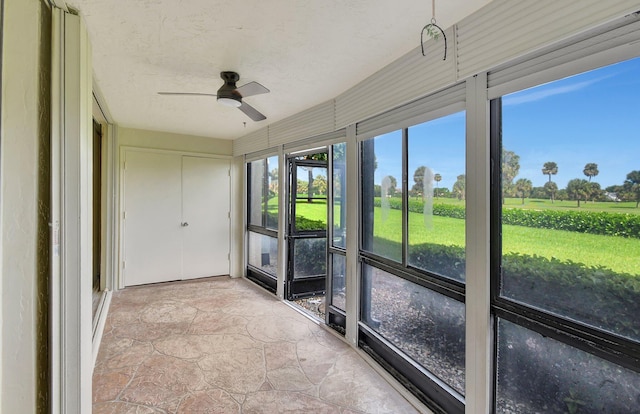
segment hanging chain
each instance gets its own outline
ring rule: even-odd
[[[435,11],[435,0],[432,0],[432,14],[431,23],[435,25],[436,24]]]

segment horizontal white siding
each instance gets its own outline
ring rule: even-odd
[[[445,31],[448,46],[447,59],[443,61],[444,47],[444,40],[441,36],[438,41],[432,40],[425,42],[425,56],[422,55],[420,46],[384,68],[336,98],[336,127],[342,128],[397,107],[433,92],[455,83],[455,41],[454,30],[451,28]]]
[[[269,146],[272,147],[296,141],[301,139],[335,131],[335,120],[334,101],[328,101],[328,102],[315,106],[296,115],[277,122],[269,126]]]
[[[397,109],[385,112],[385,113],[373,118],[357,124],[357,135],[359,138],[366,137],[392,131],[432,119],[447,115],[465,108],[465,104],[466,91],[464,82],[417,100]]]
[[[580,33],[591,28],[640,9],[640,3],[632,0],[585,0],[577,1],[555,0],[494,0],[486,6],[461,21],[457,26],[457,79],[463,79],[478,73],[489,70],[508,61]]]
[[[259,130],[246,135],[233,141],[233,155],[238,156],[262,150],[269,148],[268,137],[268,127],[264,127]]]
[[[547,48],[498,68],[489,72],[488,76],[489,98],[491,99],[511,92],[551,81],[580,72],[593,69],[640,55],[640,44],[636,42],[640,37],[640,16],[631,15],[606,25],[596,31],[581,34],[575,39]]]

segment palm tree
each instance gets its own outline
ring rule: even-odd
[[[636,170],[627,174],[626,179],[624,183],[624,187],[627,188],[629,192],[635,195],[636,201],[636,209],[640,204],[640,170]]]
[[[312,204],[313,200],[313,192],[314,194],[313,185],[314,180],[313,173],[313,167],[302,167],[308,171],[308,178],[307,191],[308,197],[307,202]],[[327,161],[327,153],[317,153],[315,154],[304,155],[303,159],[308,160],[314,160]]]
[[[454,183],[453,188],[453,192],[457,197],[460,200],[464,200],[466,191],[465,188],[466,187],[465,182],[465,175],[463,174],[458,176],[457,177],[457,181]]]
[[[415,183],[412,187],[411,192],[417,197],[421,196],[424,190],[424,179],[426,167],[424,166],[419,166],[415,171],[413,177]]]
[[[516,191],[520,194],[522,200],[522,204],[524,204],[524,202],[525,198],[529,195],[532,189],[532,184],[531,180],[525,178],[521,178],[516,181],[515,186]]]
[[[519,161],[520,157],[515,152],[506,150],[503,148],[502,152],[501,161],[502,195],[502,203],[505,204],[505,197],[510,194],[513,187],[513,180],[518,174],[520,167]]]
[[[577,200],[578,206],[580,208],[580,200],[587,198],[590,192],[590,185],[588,181],[583,179],[573,179],[568,182],[566,190],[568,194],[570,199]]]
[[[554,182],[550,181],[544,185],[544,189],[550,196],[551,202],[554,203],[555,195],[558,190],[557,184]]]
[[[603,195],[603,191],[599,183],[594,182],[589,184],[589,197],[592,202],[596,201]]]
[[[434,176],[434,180],[436,183],[436,198],[438,198],[439,187],[439,183],[442,179],[442,178],[441,174],[437,173]]]
[[[596,163],[587,163],[584,168],[583,172],[588,178],[589,182],[591,182],[591,178],[598,175],[599,172],[598,167]]]
[[[549,176],[549,181],[547,182],[551,182],[551,175],[555,175],[558,171],[558,167],[556,163],[554,162],[545,162],[542,169],[542,173]]]

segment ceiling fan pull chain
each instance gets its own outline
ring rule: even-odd
[[[424,38],[425,30],[429,37],[437,41],[440,35],[442,35],[444,42],[444,55],[443,60],[446,60],[447,50],[447,42],[446,35],[441,27],[436,24],[435,11],[435,0],[432,0],[432,17],[430,23],[424,26],[421,33],[421,38],[420,40],[422,55],[426,57],[424,46]]]

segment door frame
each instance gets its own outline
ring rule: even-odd
[[[187,156],[218,159],[229,161],[230,173],[230,187],[231,197],[233,197],[232,185],[233,177],[231,177],[232,161],[233,157],[228,155],[224,155],[202,152],[185,151],[123,145],[121,145],[118,153],[119,157],[118,164],[118,180],[119,184],[118,189],[118,251],[116,263],[114,263],[115,275],[115,286],[119,289],[123,289],[126,287],[124,278],[123,265],[125,249],[124,242],[124,205],[126,154],[129,151],[155,153],[173,154],[179,156]],[[230,257],[233,257],[233,246],[232,242],[233,234],[233,217],[231,217],[229,223],[229,239]],[[230,272],[232,264],[230,259]]]
[[[293,300],[304,297],[313,296],[320,294],[326,295],[327,291],[328,262],[327,258],[328,238],[329,233],[328,228],[329,198],[327,193],[326,225],[324,230],[298,232],[295,227],[295,220],[297,191],[293,191],[297,188],[297,167],[309,166],[310,167],[325,168],[327,172],[326,176],[329,181],[329,162],[316,160],[302,160],[296,159],[306,154],[327,153],[328,147],[321,151],[317,149],[311,152],[288,154],[287,159],[287,170],[288,174],[287,199],[288,205],[286,210],[287,214],[286,221],[287,259],[285,277],[285,296],[287,300]],[[325,238],[325,273],[323,277],[313,276],[303,279],[296,279],[294,273],[294,263],[295,257],[294,246],[295,240],[306,239],[320,239]],[[298,291],[298,289],[305,290],[307,291]]]

